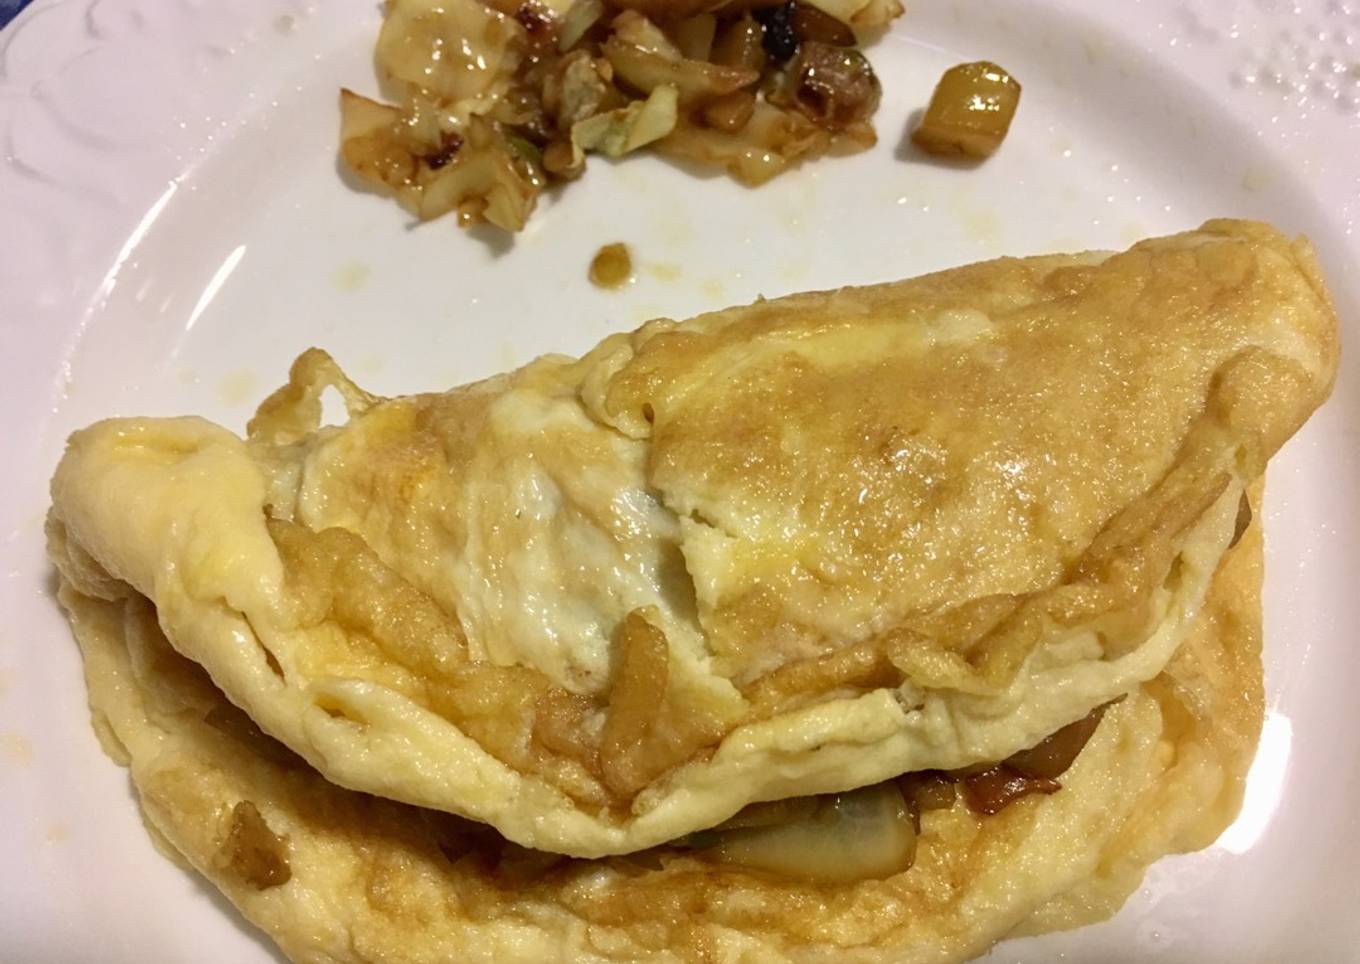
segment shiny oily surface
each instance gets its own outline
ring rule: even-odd
[[[728,157],[745,152],[768,152],[767,174],[826,152],[868,148],[876,141],[869,119],[878,103],[877,80],[863,55],[840,48],[856,43],[854,29],[880,31],[903,10],[896,0],[812,0],[775,9],[795,57],[798,96],[759,100],[765,124],[748,125],[763,87],[761,47],[774,49],[773,38],[739,1],[700,5],[553,0],[520,4],[515,0],[389,0],[375,50],[375,63],[389,93],[405,90],[399,105],[383,104],[344,88],[341,97],[341,154],[351,173],[392,196],[423,221],[455,211],[460,225],[491,224],[508,231],[522,230],[549,180],[579,178],[589,152],[614,158],[648,147],[721,167],[750,180]],[[745,95],[746,110],[730,109],[733,95]]]
[[[675,172],[662,163],[604,165],[539,213],[539,225],[509,249],[468,242],[447,225],[411,231],[388,203],[345,187],[334,174],[334,89],[367,71],[378,18],[370,4],[331,18],[309,14],[305,4],[257,0],[196,10],[157,3],[72,3],[34,6],[0,37],[14,96],[0,105],[13,159],[0,168],[5,209],[0,295],[10,470],[0,479],[7,627],[0,634],[0,808],[13,831],[0,844],[0,945],[13,960],[178,959],[271,960],[194,882],[150,849],[120,772],[90,740],[78,659],[48,595],[39,528],[49,474],[68,430],[107,414],[200,412],[237,428],[299,350],[324,342],[378,392],[441,388],[519,363],[550,346],[577,349],[656,314],[683,315],[764,294],[895,277],[1010,251],[1124,246],[1132,237],[1180,229],[1225,211],[1266,217],[1310,235],[1321,249],[1348,325],[1357,292],[1343,265],[1357,260],[1354,119],[1347,111],[1344,67],[1356,24],[1324,1],[1265,9],[1252,2],[1129,5],[922,3],[870,54],[885,86],[880,122],[901,131],[949,65],[993,57],[1025,82],[1025,105],[1001,150],[978,171],[933,167],[886,135],[876,150],[751,194]],[[1333,401],[1280,456],[1267,497],[1267,722],[1243,817],[1212,851],[1164,862],[1111,924],[1003,945],[997,962],[1107,959],[1136,950],[1140,960],[1333,959],[1360,941],[1346,899],[1356,889],[1358,778],[1334,763],[1360,754],[1349,715],[1360,680],[1343,627],[1354,622],[1356,504],[1337,495],[1359,488],[1351,413],[1360,409],[1352,353]],[[639,244],[638,282],[621,294],[595,291],[582,276],[589,251],[622,236]],[[90,868],[116,866],[138,887],[111,886]],[[1127,107],[1116,119],[1097,107],[1114,99]]]
[[[954,66],[945,72],[936,87],[921,123],[912,134],[913,143],[928,153],[938,155],[962,155],[974,158],[986,158],[997,150],[1010,127],[1020,101],[1021,86],[1017,80],[996,64],[984,61]]]

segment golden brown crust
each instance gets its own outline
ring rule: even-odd
[[[720,867],[665,848],[634,858],[579,861],[521,850],[468,823],[334,787],[257,730],[214,689],[199,668],[176,654],[158,632],[151,608],[137,596],[109,602],[81,595],[66,583],[61,592],[85,656],[92,710],[106,719],[127,751],[144,810],[156,829],[293,958],[305,962],[620,960],[710,961],[744,953],[750,960],[946,962],[969,958],[1014,928],[1030,933],[1089,922],[1113,913],[1156,856],[1207,844],[1234,815],[1261,718],[1259,636],[1260,534],[1255,524],[1226,558],[1188,642],[1163,675],[1111,710],[1055,795],[1025,800],[992,817],[978,817],[962,806],[925,813],[917,865],[891,879],[838,888],[794,883]],[[258,816],[252,837],[267,855],[244,866],[234,859],[241,808]]]
[[[1129,612],[1159,586],[1185,525],[1204,511],[1229,475],[1250,480],[1329,392],[1336,359],[1335,322],[1307,242],[1289,242],[1263,225],[1219,220],[1185,235],[1148,241],[1104,260],[1038,258],[989,262],[885,286],[803,295],[704,315],[678,326],[654,324],[635,334],[630,355],[601,394],[602,414],[650,441],[651,480],[676,510],[696,516],[723,538],[714,555],[748,561],[741,575],[698,600],[711,649],[730,660],[737,679],[768,670],[770,637],[806,657],[845,645],[846,626],[821,626],[827,606],[872,626],[902,626],[927,658],[903,668],[920,685],[994,689],[1005,684],[1051,628]],[[937,635],[917,625],[942,607],[1008,598],[1015,611],[983,634]],[[792,536],[771,540],[763,529],[776,527]]]

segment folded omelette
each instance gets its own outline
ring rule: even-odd
[[[130,767],[151,827],[299,960],[962,960],[1007,933],[1070,926],[1111,914],[1158,855],[1207,845],[1234,815],[1260,724],[1259,531],[1251,508],[1266,461],[1328,395],[1336,366],[1336,320],[1310,248],[1258,223],[1221,221],[1125,251],[991,261],[902,282],[777,299],[612,336],[579,360],[556,356],[448,393],[381,399],[356,387],[324,352],[307,351],[240,437],[200,419],[111,419],[74,434],[54,479],[48,541],[84,658],[95,724],[111,754]],[[344,398],[348,423],[322,426],[321,399],[331,389]]]

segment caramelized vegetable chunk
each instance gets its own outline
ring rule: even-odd
[[[829,883],[845,883],[868,879],[883,879],[905,871],[915,862],[917,835],[909,808],[897,786],[886,783],[817,799],[812,812],[773,824],[712,832],[710,855],[716,860],[797,879]]]
[[[853,46],[857,40],[850,27],[833,16],[809,4],[795,3],[792,18],[793,28],[800,41],[812,41],[839,46]]]
[[[789,67],[782,87],[771,95],[771,102],[782,107],[794,107],[820,126],[835,131],[866,122],[877,108],[881,97],[881,84],[868,62],[858,51],[820,42],[809,41],[801,45],[797,56]]]
[[[763,45],[764,27],[748,13],[742,17],[723,26],[716,35],[710,58],[715,63],[723,66],[750,69],[759,72],[764,70],[768,58]]]
[[[938,770],[929,770],[904,774],[898,781],[898,785],[906,798],[922,812],[952,808],[957,797],[957,790],[954,779],[950,775]]]
[[[216,857],[219,867],[229,871],[259,891],[284,884],[291,878],[286,841],[271,830],[254,804],[243,799],[236,804],[231,813],[228,831]]]
[[[935,155],[960,155],[979,158],[988,157],[998,148],[1008,131],[1020,98],[1021,86],[1007,71],[992,63],[984,61],[958,65],[945,72],[935,90],[920,126],[913,132],[912,139],[921,149]]]
[[[1067,771],[1095,732],[1107,708],[1116,700],[1097,707],[1080,720],[1061,728],[1031,748],[1018,752],[994,767],[963,777],[964,796],[971,809],[984,814],[994,814],[1015,801],[1031,793],[1053,793],[1062,787],[1055,779]]]
[[[1098,707],[1083,718],[1056,731],[1033,747],[1014,754],[1005,761],[1005,765],[1027,777],[1054,779],[1066,772],[1095,731],[1109,703]]]
[[[1236,546],[1250,525],[1253,518],[1253,513],[1248,496],[1244,492],[1239,502],[1239,506],[1235,521],[1234,533],[1229,544],[1229,548]]]
[[[986,815],[994,815],[1012,803],[1032,793],[1052,794],[1062,788],[1060,783],[1053,779],[1029,777],[1002,764],[964,778],[962,782],[965,801],[973,811]]]
[[[756,103],[756,94],[746,89],[729,94],[714,101],[705,107],[702,113],[702,118],[707,126],[721,131],[734,132],[741,130],[749,121],[753,115]]]

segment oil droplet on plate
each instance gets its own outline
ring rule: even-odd
[[[0,734],[0,753],[7,761],[20,766],[26,766],[32,761],[32,748],[28,739],[20,734],[12,733]]]
[[[359,261],[352,261],[340,266],[334,273],[332,279],[334,286],[339,290],[345,292],[357,291],[365,285],[371,272],[368,266]]]
[[[592,260],[589,267],[588,276],[591,282],[599,288],[618,289],[633,281],[633,269],[631,255],[626,244],[616,242],[602,246]]]
[[[1121,238],[1130,246],[1148,237],[1150,233],[1146,226],[1139,222],[1135,221],[1130,221],[1124,225],[1121,231]]]
[[[995,211],[989,209],[965,208],[960,212],[963,225],[971,238],[978,243],[987,244],[994,244],[999,240],[1001,232],[1001,222]]]
[[[223,405],[236,406],[244,404],[252,400],[257,393],[258,379],[253,372],[245,370],[225,374],[218,383],[217,390],[218,399]]]
[[[682,276],[682,268],[677,264],[666,262],[655,263],[647,266],[648,273],[658,280],[665,281],[674,281],[679,280]]]
[[[1247,193],[1258,193],[1268,188],[1272,181],[1270,173],[1259,167],[1251,166],[1243,174],[1241,180],[1241,189]]]
[[[355,372],[362,375],[374,375],[381,371],[385,365],[385,359],[377,353],[369,353],[360,359],[355,365]]]

